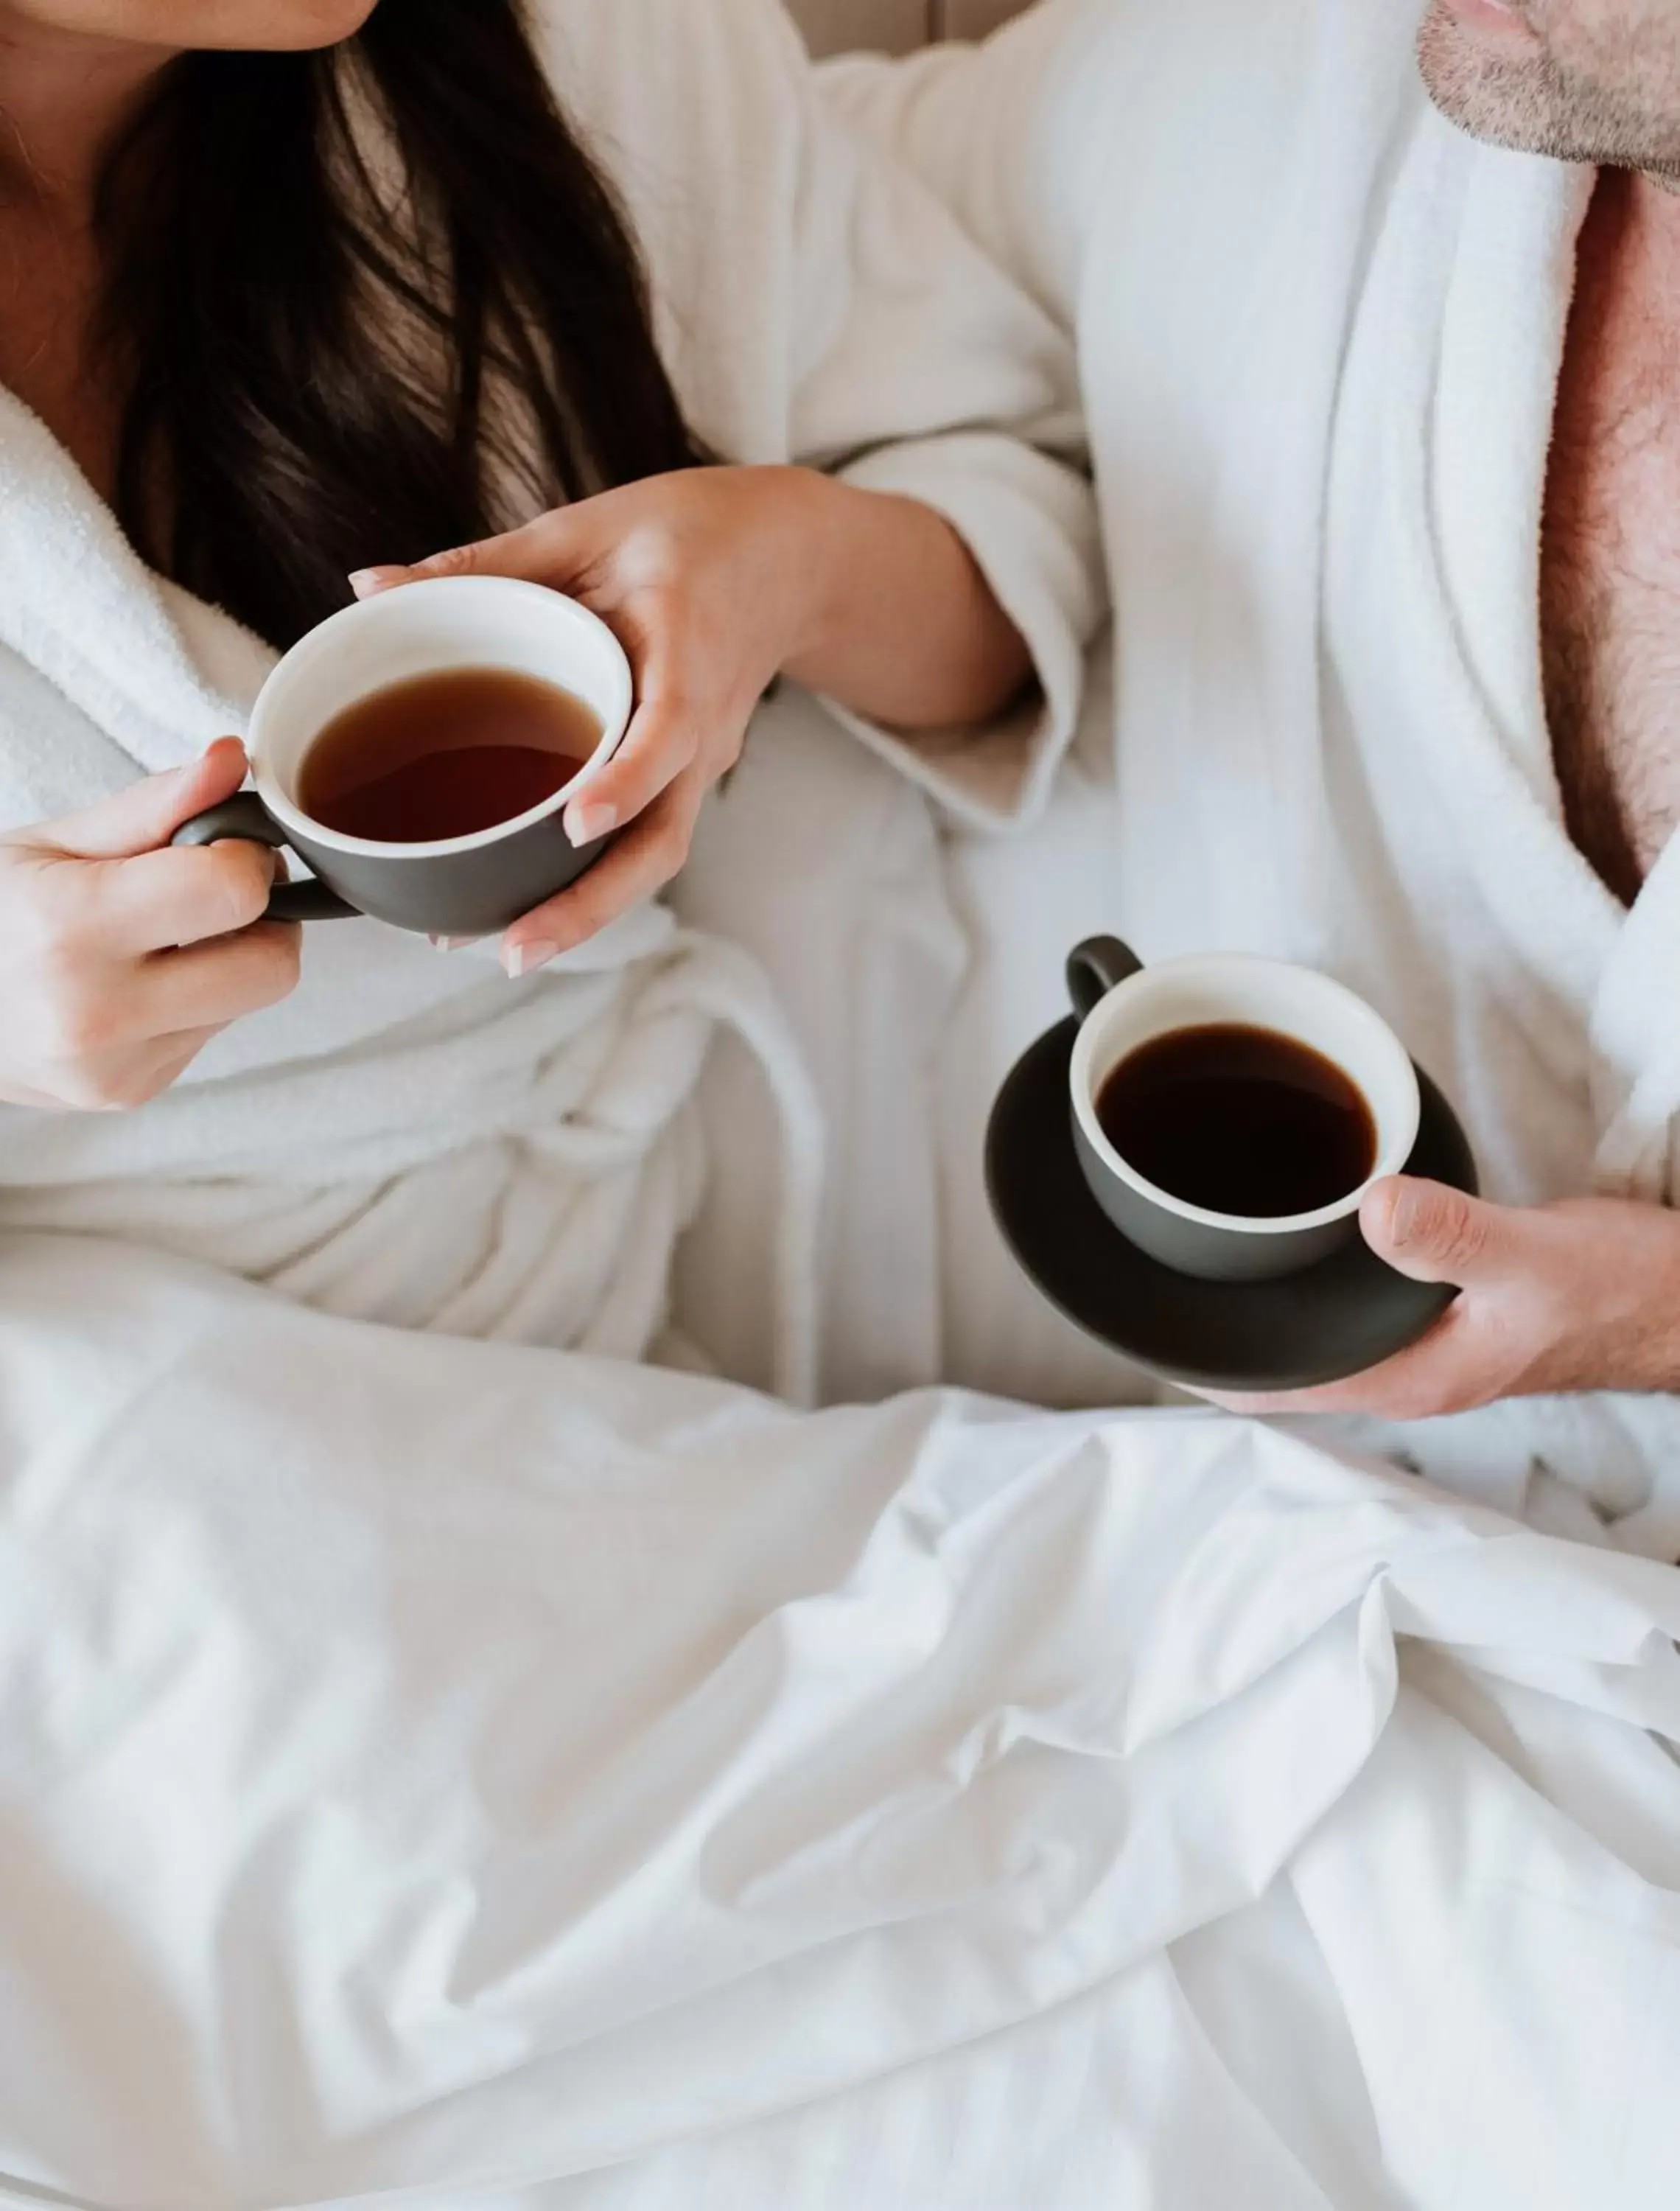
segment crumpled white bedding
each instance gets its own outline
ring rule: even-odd
[[[1036,1414],[947,1394],[803,1417],[729,1387],[579,1356],[412,1336],[317,1315],[186,1264],[90,1240],[14,1239],[0,1257],[0,2202],[214,2211],[400,2200],[462,2210],[1097,2211],[1097,2207],[1668,2208],[1675,2196],[1672,2089],[1680,2068],[1680,1572],[1567,1544],[1268,1430],[1200,1414]]]

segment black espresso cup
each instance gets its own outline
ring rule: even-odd
[[[1129,1241],[1178,1273],[1212,1281],[1253,1282],[1284,1277],[1316,1263],[1356,1237],[1363,1196],[1376,1181],[1402,1171],[1417,1140],[1422,1106],[1416,1069],[1399,1039],[1372,1008],[1330,976],[1243,954],[1193,956],[1145,966],[1127,946],[1103,936],[1079,945],[1067,961],[1068,993],[1081,1023],[1069,1067],[1073,1134],[1081,1170],[1096,1201]],[[1194,1203],[1152,1182],[1120,1150],[1100,1112],[1106,1085],[1143,1049],[1187,1033],[1230,1027],[1260,1031],[1332,1063],[1363,1102],[1371,1124],[1371,1154],[1365,1170],[1329,1202],[1297,1215],[1238,1215]]]
[[[619,748],[634,704],[631,666],[612,631],[584,607],[548,589],[511,578],[457,578],[415,582],[341,611],[306,635],[277,664],[257,700],[247,738],[254,787],[192,819],[175,834],[178,845],[241,838],[292,851],[312,869],[314,879],[276,885],[268,916],[297,921],[366,915],[417,933],[468,938],[497,934],[581,877],[611,839],[575,847],[563,828],[563,810]],[[603,733],[591,757],[567,784],[525,814],[470,834],[426,843],[383,842],[342,833],[311,819],[298,802],[300,776],[312,743],[337,714],[393,684],[464,668],[502,669],[558,685],[582,700],[601,721]]]

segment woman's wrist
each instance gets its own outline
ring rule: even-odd
[[[777,637],[777,669],[819,689],[829,688],[823,677],[843,669],[853,648],[850,571],[868,536],[872,518],[856,506],[871,497],[813,469],[787,464],[746,470],[758,509],[752,525],[761,535],[763,586]]]
[[[771,530],[771,560],[794,589],[784,615],[782,673],[869,717],[908,730],[978,722],[1001,711],[1031,675],[1030,653],[954,526],[934,509],[909,496],[861,489],[812,470],[792,468],[774,470],[777,519]]]

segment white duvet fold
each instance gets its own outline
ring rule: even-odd
[[[1200,1414],[1043,1416],[946,1395],[802,1419],[722,1386],[583,1358],[411,1336],[327,1319],[207,1275],[94,1242],[22,1239],[0,1254],[0,2160],[12,2201],[216,2211],[309,2204],[610,2205],[1093,2207],[1134,2166],[1163,2206],[1242,2183],[1244,2206],[1289,2211],[1381,2145],[1406,2202],[1573,2207],[1589,2166],[1621,2211],[1671,2201],[1667,2099],[1604,2101],[1609,2080],[1670,2078],[1679,2058],[1680,1572],[1553,1540],[1266,1429]],[[1020,2105],[1007,2143],[967,2099],[1007,2049],[1061,2117],[1024,2163]],[[1266,2033],[1358,2081],[1366,2106],[1330,2119],[1270,2080]],[[1499,2186],[1453,2192],[1477,2158]]]

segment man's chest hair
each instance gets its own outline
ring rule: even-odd
[[[1548,478],[1541,579],[1542,664],[1554,754],[1571,834],[1611,889],[1630,902],[1680,821],[1680,347],[1667,352],[1661,329],[1618,300],[1617,311],[1572,348],[1561,383]]]

